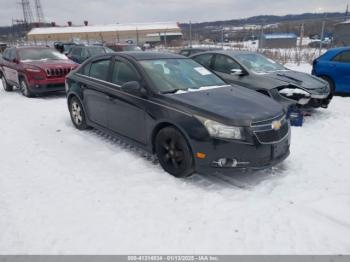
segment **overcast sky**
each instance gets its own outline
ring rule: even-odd
[[[75,24],[82,24],[84,20],[88,20],[92,24],[139,22],[161,22],[165,21],[184,22],[191,20],[195,22],[234,19],[266,14],[276,15],[295,14],[310,12],[344,12],[346,7],[347,0],[41,0],[46,20],[50,22],[54,21],[58,24],[64,24],[68,21],[72,21]],[[21,7],[17,4],[20,0],[0,0],[0,25],[10,25],[12,18],[23,18]],[[34,0],[30,0],[33,10],[34,4]]]

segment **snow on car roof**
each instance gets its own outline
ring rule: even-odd
[[[83,26],[75,26],[55,27],[35,28],[31,30],[28,34],[29,35],[52,34],[63,33],[81,33],[98,32],[121,31],[144,30],[160,30],[179,29],[179,25],[175,22],[163,22],[159,23],[144,23],[116,24],[105,25]]]

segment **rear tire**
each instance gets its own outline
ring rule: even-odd
[[[333,81],[333,80],[328,77],[324,76],[320,77],[327,82],[328,82],[330,89],[330,94],[327,99],[331,100],[335,94],[335,85]]]
[[[9,92],[13,91],[13,86],[12,86],[8,84],[6,79],[4,75],[2,75],[2,83],[3,87],[6,92]]]
[[[28,85],[25,79],[21,78],[19,82],[20,86],[20,90],[23,96],[24,96],[29,98],[33,96],[30,90],[29,89]]]
[[[193,155],[189,146],[185,138],[176,128],[172,127],[167,127],[161,130],[160,130],[156,137],[155,142],[155,148],[156,152],[159,162],[164,170],[174,176],[178,178],[182,178],[191,176],[194,172],[194,164]]]
[[[86,122],[86,119],[84,110],[82,105],[79,100],[75,97],[72,97],[69,101],[69,108],[71,119],[75,127],[80,130],[84,130],[89,128],[89,127]]]

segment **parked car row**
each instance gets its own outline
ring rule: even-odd
[[[70,50],[71,56],[77,48],[80,53],[89,52],[89,56],[80,66],[52,48],[42,47],[7,48],[0,63],[0,76],[6,91],[11,91],[14,86],[18,86],[26,97],[38,93],[65,89],[70,117],[75,127],[81,130],[93,127],[125,140],[157,156],[162,167],[169,173],[177,177],[186,177],[196,172],[204,174],[221,173],[230,173],[236,170],[265,168],[278,164],[288,157],[290,152],[291,130],[287,112],[291,105],[319,107],[327,107],[331,99],[329,84],[325,81],[310,75],[290,71],[273,61],[255,53],[241,52],[208,51],[196,54],[190,58],[179,55],[155,52],[106,52],[96,56],[88,47],[76,46]]]

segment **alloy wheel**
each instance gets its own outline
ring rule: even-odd
[[[71,104],[71,110],[72,118],[76,125],[79,126],[82,124],[83,119],[82,110],[79,104],[75,101],[74,100]]]

